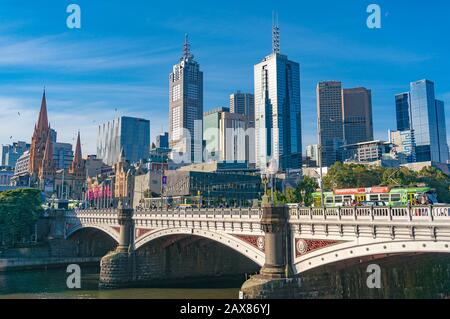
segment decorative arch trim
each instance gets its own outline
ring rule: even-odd
[[[418,241],[408,240],[406,241],[389,241],[359,244],[355,242],[331,246],[307,255],[297,258],[293,266],[295,274],[299,274],[306,271],[326,265],[345,261],[350,259],[380,255],[410,254],[419,253],[450,253],[450,241],[442,241],[438,242],[432,241]]]
[[[206,238],[214,241],[229,247],[253,261],[260,266],[264,265],[265,257],[263,252],[250,244],[229,234],[213,232],[205,230],[201,230],[186,228],[168,228],[149,232],[135,242],[134,250],[136,250],[142,247],[148,243],[159,238],[180,234],[184,234]]]
[[[87,224],[80,224],[69,229],[66,233],[65,238],[67,239],[71,236],[77,232],[82,229],[91,228],[93,228],[101,231],[105,233],[115,240],[118,244],[119,240],[119,234],[116,230],[111,227],[105,226],[100,226],[97,224],[91,224],[85,223]]]

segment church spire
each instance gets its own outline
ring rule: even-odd
[[[37,126],[38,131],[41,131],[47,129],[49,126],[48,121],[47,110],[46,99],[46,95],[45,88],[43,94],[42,98],[41,105]]]
[[[277,12],[273,12],[273,18],[272,37],[272,45],[273,53],[278,54],[280,53],[280,29],[278,23],[278,14]]]
[[[81,144],[80,137],[80,133],[78,130],[78,134],[77,141],[75,151],[74,159],[73,161],[78,164],[79,163],[82,161],[82,155]]]

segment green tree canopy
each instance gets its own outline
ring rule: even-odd
[[[19,190],[8,191],[0,193],[0,240],[7,245],[11,245],[24,239],[29,239],[33,231],[33,227],[37,219],[38,215],[42,210],[42,200],[41,191],[34,189],[17,189]]]
[[[406,167],[394,168],[371,167],[363,165],[336,163],[328,170],[328,174],[324,178],[324,188],[329,191],[337,189],[348,188],[370,187],[375,186],[401,186],[405,187],[423,184],[429,187],[436,189],[437,194],[440,202],[450,202],[450,177],[445,174],[441,171],[432,167],[424,167],[421,171],[417,172],[411,170]]]
[[[312,194],[319,188],[319,186],[316,180],[308,176],[304,176],[302,180],[298,185],[296,189],[297,196],[298,200],[295,202],[299,202],[302,203],[306,206],[311,206],[313,202],[313,198]]]

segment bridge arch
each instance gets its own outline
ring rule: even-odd
[[[68,239],[76,233],[81,230],[90,228],[92,229],[96,229],[106,234],[110,237],[117,243],[119,243],[119,233],[113,228],[109,226],[105,226],[100,224],[93,224],[88,223],[84,224],[79,224],[73,227],[69,228],[66,232],[65,238]]]
[[[219,232],[214,232],[206,230],[179,228],[167,228],[150,232],[141,237],[135,242],[134,249],[137,250],[147,244],[159,238],[175,235],[190,235],[205,238],[214,241],[226,246],[243,255],[257,264],[257,265],[262,266],[265,260],[265,256],[263,252],[250,244],[238,238],[228,234]]]
[[[401,254],[440,253],[450,254],[450,240],[443,241],[423,240],[419,241],[413,240],[407,240],[391,241],[381,241],[361,243],[357,241],[340,244],[321,249],[295,259],[293,267],[295,274],[300,274],[307,271],[323,266],[359,258],[384,255],[385,256]]]

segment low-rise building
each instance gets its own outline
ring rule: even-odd
[[[9,186],[11,182],[11,178],[12,178],[14,174],[14,170],[11,167],[7,166],[0,166],[0,186]]]
[[[14,186],[29,186],[30,182],[29,166],[30,160],[30,151],[25,151],[19,158],[16,163],[16,164],[13,177],[11,179],[11,185]]]
[[[208,205],[216,205],[220,203],[224,204],[244,206],[252,205],[254,199],[260,199],[263,191],[261,176],[257,175],[216,172],[184,171],[176,170],[178,171],[170,171],[166,172],[167,182],[163,195],[167,197],[199,197],[202,203]]]
[[[392,147],[392,143],[384,141],[378,140],[374,140],[376,141],[371,141],[348,145],[340,146],[340,151],[343,162],[347,162],[366,163],[375,162],[386,158],[386,154],[391,154]]]

